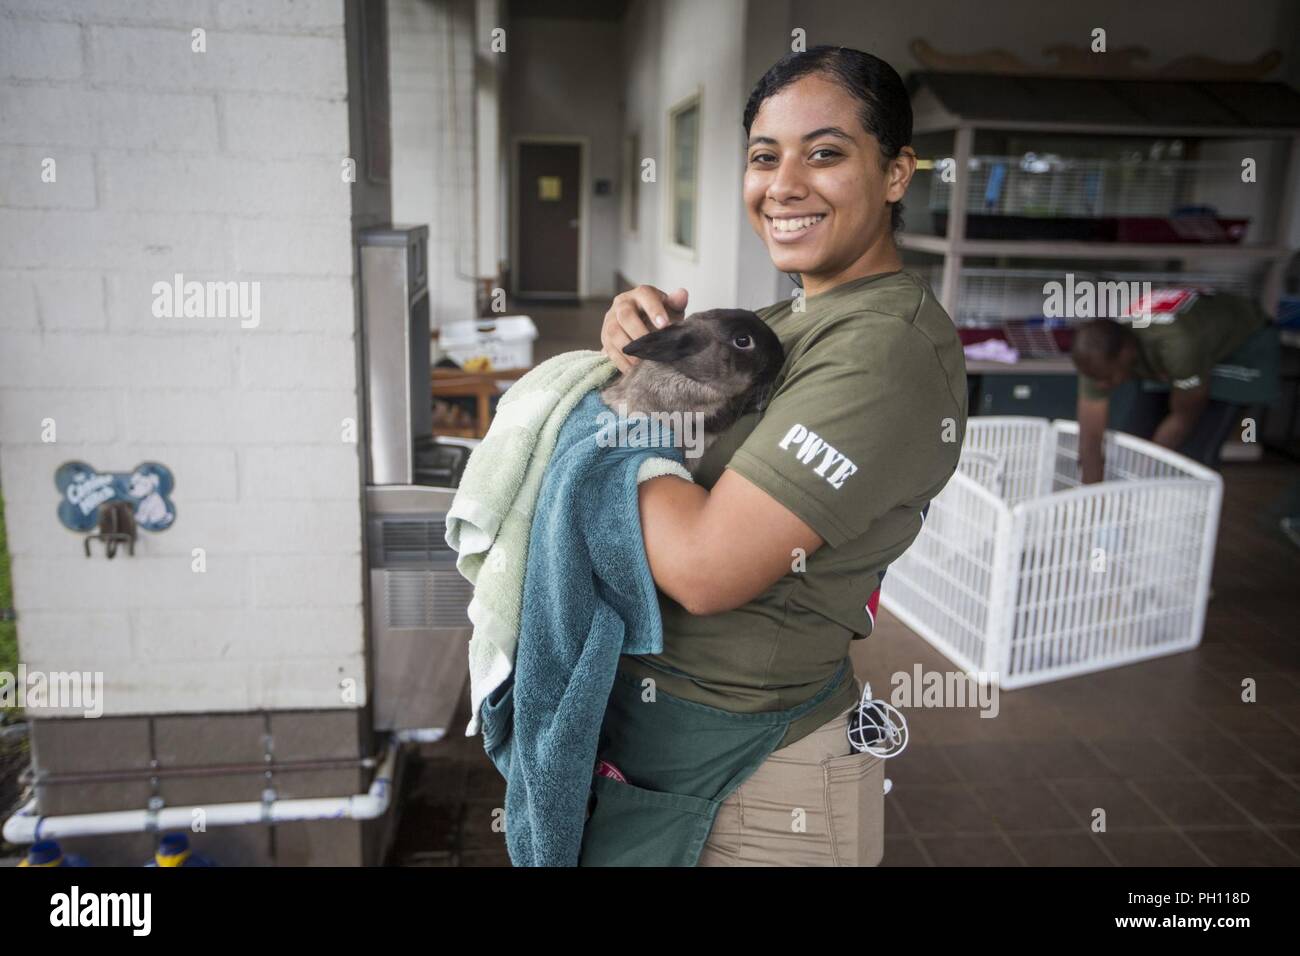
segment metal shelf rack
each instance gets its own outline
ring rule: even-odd
[[[926,197],[927,209],[946,209],[944,235],[905,232],[899,237],[902,249],[942,257],[937,289],[941,302],[954,318],[962,311],[961,290],[968,259],[1027,260],[1040,269],[1044,260],[1133,263],[1132,271],[1166,275],[1177,265],[1199,273],[1231,273],[1257,268],[1262,274],[1260,302],[1272,313],[1282,293],[1285,269],[1293,251],[1286,244],[1295,220],[1300,176],[1300,93],[1278,82],[1120,79],[1056,76],[1009,76],[921,71],[907,78],[913,101],[915,138],[952,135],[950,159],[957,174],[950,184],[934,179]],[[1192,144],[1265,141],[1277,145],[1254,185],[1281,198],[1268,204],[1270,238],[1257,243],[1171,242],[1152,243],[1022,238],[970,238],[967,227],[969,213],[1093,216],[1118,209],[1137,216],[1158,213],[1161,203],[1186,201],[1186,177],[1232,174],[1228,162],[1166,159],[1128,169],[1129,180],[1147,183],[1148,192],[1115,186],[1124,181],[1124,162],[1061,155],[1052,142],[1083,137],[1121,137],[1132,140],[1178,139]],[[1047,169],[1004,162],[1003,181],[990,188],[991,165],[975,152],[976,134],[985,132],[1043,144],[1020,156],[1053,156]],[[1034,171],[1056,173],[1058,189],[1025,185]]]

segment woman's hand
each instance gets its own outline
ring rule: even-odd
[[[601,332],[602,350],[623,373],[627,373],[640,360],[623,354],[621,349],[628,343],[653,330],[684,319],[688,296],[687,290],[681,287],[668,294],[652,286],[641,285],[615,297],[604,319]]]

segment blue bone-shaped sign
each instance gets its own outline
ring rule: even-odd
[[[175,521],[176,509],[169,496],[175,484],[172,474],[166,466],[156,462],[143,462],[130,472],[100,472],[84,462],[70,461],[56,469],[55,483],[61,497],[57,515],[64,526],[75,531],[89,531],[97,528],[100,506],[113,500],[123,500],[133,505],[136,527],[153,532],[165,530]]]

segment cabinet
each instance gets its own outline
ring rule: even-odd
[[[1077,376],[1071,372],[1039,374],[1017,370],[1013,365],[1005,372],[976,372],[977,380],[973,390],[975,398],[970,414],[993,416],[1020,415],[1054,419],[1074,420],[1076,416]],[[1108,424],[1113,429],[1122,428],[1137,392],[1138,384],[1130,381],[1115,389],[1110,398]]]

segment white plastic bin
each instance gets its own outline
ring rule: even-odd
[[[1122,433],[1105,433],[1105,482],[1083,487],[1078,478],[1076,423],[1024,417],[971,417],[958,470],[931,504],[924,526],[912,546],[888,568],[880,602],[963,670],[983,673],[1008,690],[1190,649],[1200,643],[1222,498],[1222,480],[1217,473],[1153,443]]]
[[[441,352],[463,366],[469,359],[487,357],[495,370],[533,367],[533,344],[538,334],[536,326],[530,317],[521,315],[452,322],[441,326],[438,341]]]

